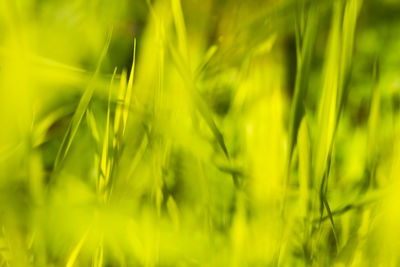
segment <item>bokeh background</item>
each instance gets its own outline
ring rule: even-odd
[[[396,0],[245,0],[0,0],[0,266],[349,266],[398,266],[400,262],[400,3]]]

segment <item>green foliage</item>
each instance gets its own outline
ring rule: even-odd
[[[395,266],[399,265],[400,212],[398,196],[400,167],[400,77],[398,71],[400,64],[400,4],[393,0],[297,0],[264,1],[172,0],[0,0],[0,266],[357,266]]]

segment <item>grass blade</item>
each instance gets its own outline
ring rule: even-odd
[[[95,85],[100,72],[101,65],[107,53],[108,49],[111,39],[112,33],[110,32],[107,37],[105,44],[101,52],[94,75],[88,85],[80,100],[77,108],[72,118],[66,133],[64,137],[56,157],[54,165],[54,170],[58,170],[65,159],[69,151],[71,145],[77,132],[83,117],[86,111],[94,92],[96,88]]]

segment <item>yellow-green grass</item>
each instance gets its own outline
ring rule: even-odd
[[[397,266],[400,261],[400,210],[399,206],[400,142],[400,53],[400,4],[393,0],[284,0],[274,1],[202,0],[0,0],[0,266],[336,266]]]

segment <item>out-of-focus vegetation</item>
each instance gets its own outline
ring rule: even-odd
[[[398,266],[400,262],[400,4],[397,0],[245,0],[0,0],[0,266],[331,266]]]

